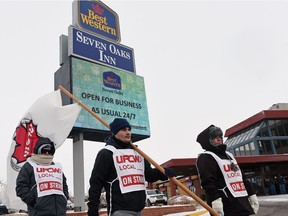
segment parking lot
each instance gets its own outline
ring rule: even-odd
[[[256,216],[286,216],[288,211],[288,194],[284,194],[286,195],[263,196],[259,196],[258,198],[260,206],[259,210]],[[196,211],[194,212],[184,212],[180,213],[168,214],[165,216],[196,216],[194,215],[200,216],[198,215],[205,216],[210,216],[210,215],[207,210],[202,207],[198,206]]]
[[[288,211],[288,193],[287,195],[283,195],[265,196],[259,197],[259,201],[260,207],[257,216],[272,216],[270,215],[277,216],[286,216]]]

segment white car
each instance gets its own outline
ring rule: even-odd
[[[100,198],[100,202],[99,207],[102,208],[106,208],[107,206],[106,196],[106,192],[102,192]]]
[[[66,210],[74,210],[74,203],[73,203],[69,200],[67,200],[67,203]]]
[[[146,206],[157,205],[162,204],[167,205],[167,196],[159,191],[160,190],[154,189],[147,189],[146,192],[147,196],[146,197]]]

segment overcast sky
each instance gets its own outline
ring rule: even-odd
[[[122,44],[134,49],[135,61],[137,75],[144,76],[151,133],[151,138],[135,143],[159,165],[171,159],[196,157],[202,151],[199,144],[195,141],[198,134],[212,123],[225,130],[253,115],[270,107],[274,104],[287,102],[288,54],[288,1],[189,1],[164,1],[115,0],[103,2],[115,11],[119,17]],[[44,0],[26,1],[0,0],[0,13],[1,23],[0,44],[1,74],[0,72],[1,111],[2,127],[1,125],[0,155],[1,165],[0,180],[6,180],[6,162],[12,136],[18,123],[28,108],[40,97],[54,90],[54,74],[59,68],[59,35],[68,35],[68,26],[72,24],[72,0],[42,1]],[[56,152],[55,161],[61,162],[68,180],[70,190],[73,194],[72,140],[68,139]],[[97,152],[103,147],[103,143],[84,141],[85,167],[85,191],[87,191],[89,178]]]

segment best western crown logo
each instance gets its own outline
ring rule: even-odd
[[[75,20],[75,15],[73,12],[73,24],[79,27],[87,30],[110,39],[120,42],[120,35],[119,26],[118,15],[107,6],[99,1],[94,1],[80,0],[74,2],[73,5],[74,9],[76,7],[77,14]]]
[[[103,75],[103,83],[105,87],[111,88],[119,90],[121,90],[122,87],[121,82],[121,77],[114,73],[110,71],[108,72],[104,72]]]
[[[98,3],[95,5],[92,4],[93,11],[98,14],[101,15],[104,13],[104,9],[102,8],[101,7]]]

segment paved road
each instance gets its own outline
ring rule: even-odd
[[[284,195],[266,196],[262,196],[258,197],[259,202],[260,206],[259,210],[256,216],[287,216],[288,214],[288,193]],[[209,212],[201,206],[198,206],[197,210],[193,212],[187,212],[170,214],[166,215],[168,216],[196,216],[194,215],[200,216],[198,215],[205,216],[210,216]],[[201,215],[198,211],[202,211]]]
[[[257,216],[287,216],[288,214],[288,195],[277,195],[273,196],[259,197],[259,202],[260,206],[259,211],[257,214]]]
[[[284,202],[277,204],[274,203],[270,204],[260,205],[260,208],[258,213],[257,216],[287,216],[288,214],[288,203],[282,203]]]

